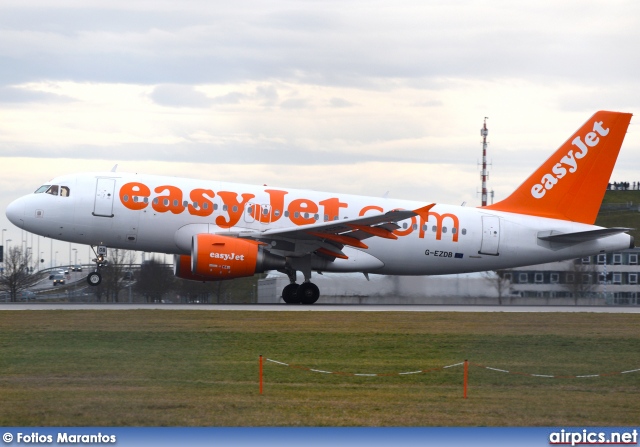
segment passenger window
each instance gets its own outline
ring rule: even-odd
[[[56,196],[58,195],[58,185],[51,185],[47,191],[45,192],[48,194],[50,194]]]
[[[60,195],[63,197],[69,197],[70,193],[70,191],[69,187],[63,186],[61,186],[60,189]]]

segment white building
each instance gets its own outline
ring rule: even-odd
[[[332,273],[324,275],[314,275],[313,281],[320,288],[321,296],[319,303],[372,304],[435,304],[576,305],[640,305],[640,288],[638,282],[640,271],[639,257],[640,249],[632,249],[616,253],[602,254],[581,259],[522,267],[501,271],[500,275],[507,282],[499,299],[496,273],[483,273],[437,276],[395,276],[369,275],[370,281],[361,274],[346,274]],[[289,283],[286,275],[275,273],[258,282],[258,303],[283,303],[281,296],[282,289]]]

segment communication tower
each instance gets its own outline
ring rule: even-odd
[[[483,126],[481,129],[481,136],[483,137],[482,150],[482,174],[481,172],[482,188],[481,194],[482,200],[482,206],[487,206],[487,179],[488,177],[486,156],[487,152],[487,140],[488,130],[486,124],[486,120],[489,118],[485,116]]]

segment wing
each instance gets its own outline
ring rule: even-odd
[[[312,253],[332,259],[338,258],[349,259],[342,251],[343,246],[348,246],[365,249],[369,248],[364,241],[372,237],[377,237],[389,239],[398,239],[392,232],[400,227],[397,222],[417,216],[421,216],[428,221],[428,212],[436,204],[431,204],[415,210],[396,210],[378,214],[336,221],[323,222],[297,227],[259,231],[239,232],[238,237],[253,239],[267,244],[269,250],[285,256],[302,256]]]

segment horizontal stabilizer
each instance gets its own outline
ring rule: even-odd
[[[580,232],[543,235],[538,236],[539,240],[553,243],[564,244],[575,244],[594,240],[632,230],[631,228],[615,227],[610,228],[606,228],[595,230]]]

